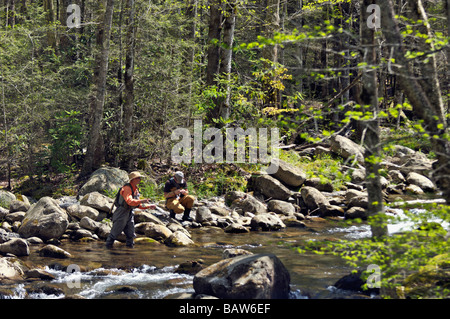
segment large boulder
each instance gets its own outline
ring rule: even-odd
[[[193,285],[196,293],[209,295],[225,299],[288,299],[290,288],[290,276],[288,271],[279,259],[274,254],[256,254],[254,255],[244,255],[222,260],[200,271],[194,276]]]
[[[30,253],[28,243],[26,240],[19,238],[14,238],[4,243],[0,244],[0,253],[7,254],[7,253],[12,254],[18,256],[28,256]]]
[[[306,205],[310,210],[314,210],[324,206],[330,204],[327,198],[318,190],[312,187],[308,186],[303,186],[300,191],[302,198]]]
[[[267,208],[265,204],[262,203],[252,196],[250,195],[245,195],[245,197],[243,198],[236,199],[231,206],[231,208],[236,208],[241,209],[243,213],[248,212],[255,214],[267,213]]]
[[[270,212],[273,212],[277,214],[287,215],[293,215],[296,211],[294,205],[288,202],[277,200],[271,200],[270,202],[269,200],[267,207]]]
[[[410,172],[407,176],[406,179],[409,184],[411,184],[419,186],[423,191],[428,192],[434,192],[436,189],[436,187],[431,180],[424,176],[420,174],[414,172]]]
[[[1,207],[3,207],[9,209],[11,203],[17,199],[16,196],[12,193],[4,190],[0,190],[0,203]]]
[[[82,205],[86,206],[105,212],[109,212],[110,209],[114,201],[114,199],[112,199],[98,192],[93,192],[85,195],[81,198],[80,203]]]
[[[79,195],[83,196],[89,193],[95,192],[106,193],[117,192],[118,189],[128,182],[128,173],[125,171],[118,168],[104,167],[97,170],[92,174],[87,182],[83,185],[79,191]]]
[[[283,222],[276,214],[264,213],[263,214],[259,214],[254,216],[251,220],[250,225],[253,230],[256,230],[261,229],[264,231],[268,231],[279,230],[286,227],[286,226]]]
[[[330,147],[333,152],[341,156],[346,159],[351,157],[356,158],[359,164],[364,164],[364,148],[351,140],[343,136],[340,135],[336,135],[330,138]]]
[[[85,217],[88,217],[94,220],[98,218],[99,214],[98,210],[95,209],[95,208],[78,204],[74,204],[69,206],[66,209],[70,216],[74,217],[80,220]]]
[[[279,161],[278,171],[271,175],[288,186],[297,187],[301,186],[306,180],[306,173],[299,168],[284,161],[280,160]]]
[[[37,203],[33,204],[26,214],[18,231],[18,232],[23,238],[27,238],[36,236],[44,240],[61,237],[67,229],[69,222],[67,213],[61,208],[60,208],[55,200],[49,197],[42,197]]]
[[[197,209],[195,217],[195,221],[199,223],[209,222],[213,220],[212,214],[209,208],[202,206]]]
[[[259,192],[267,197],[275,199],[283,200],[287,200],[291,195],[291,191],[278,180],[269,175],[263,174],[253,178],[254,182],[254,188]]]

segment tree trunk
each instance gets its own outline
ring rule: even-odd
[[[219,69],[219,74],[225,76],[228,81],[230,80],[232,57],[232,48],[233,44],[235,27],[236,19],[236,5],[235,0],[226,2],[226,7],[224,19],[223,35],[220,66]],[[227,83],[225,88],[227,93],[225,99],[219,99],[217,106],[215,107],[219,109],[215,112],[217,116],[227,119],[230,117],[231,109],[230,101],[231,97],[230,85]]]
[[[215,84],[215,78],[218,72],[219,67],[220,49],[218,44],[220,40],[221,34],[222,14],[220,8],[221,0],[210,0],[210,18],[209,22],[208,43],[207,57],[206,84],[207,86],[211,86]]]
[[[374,29],[369,29],[366,22],[370,14],[366,11],[368,6],[373,4],[374,0],[362,0],[361,5],[362,17],[360,25],[360,30],[361,47],[363,51],[364,62],[367,63],[365,69],[363,69],[362,81],[363,85],[361,96],[361,100],[364,106],[373,113],[373,118],[362,122],[363,130],[363,144],[365,148],[364,156],[366,173],[366,185],[368,193],[368,206],[367,211],[369,216],[384,214],[383,199],[379,173],[380,165],[380,154],[378,112],[379,114],[378,103],[377,74],[376,69],[371,67],[376,66],[376,50],[375,33]],[[387,235],[387,229],[383,225],[381,220],[371,224],[372,237],[381,237]]]
[[[134,112],[134,66],[135,44],[135,0],[126,0],[126,7],[127,29],[126,59],[125,66],[125,96],[123,124],[124,124],[124,133],[125,161],[125,165],[129,170],[132,166],[133,154],[130,153],[131,151],[128,146],[132,143],[133,122],[132,120]]]
[[[391,49],[392,55],[395,60],[392,70],[398,75],[399,82],[414,110],[415,114],[424,120],[424,128],[430,136],[437,159],[437,163],[433,172],[433,179],[437,186],[442,190],[444,199],[450,204],[450,142],[444,137],[449,135],[446,119],[442,118],[443,112],[438,105],[433,105],[433,99],[441,96],[441,92],[430,97],[433,92],[427,92],[415,76],[410,64],[405,57],[405,49],[403,45],[403,39],[401,34],[395,16],[394,7],[391,0],[379,0],[378,4],[385,9],[381,10],[382,31]]]
[[[94,85],[90,95],[90,119],[91,121],[86,156],[81,175],[85,176],[93,172],[94,169],[98,168],[104,159],[103,152],[103,148],[101,134],[101,129],[103,118],[103,113],[106,91],[106,84],[110,43],[110,39],[114,4],[114,0],[106,0],[106,9],[104,13],[103,20],[98,26],[97,37],[96,53],[94,76]]]

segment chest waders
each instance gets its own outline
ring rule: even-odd
[[[109,235],[106,241],[106,247],[111,248],[115,240],[123,231],[126,236],[126,247],[133,247],[134,245],[135,232],[134,221],[134,215],[133,210],[137,207],[128,205],[122,195],[120,195],[120,190],[114,204],[117,207],[112,217],[113,226],[112,227]],[[132,193],[134,199],[139,199],[139,191],[135,191],[137,192]],[[130,184],[126,184],[125,186],[132,188]]]

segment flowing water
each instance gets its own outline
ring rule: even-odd
[[[20,259],[35,267],[45,266],[45,270],[57,277],[51,281],[32,281],[13,287],[13,298],[60,298],[76,295],[91,299],[131,298],[162,299],[176,294],[193,292],[193,275],[176,273],[179,265],[188,261],[202,260],[205,267],[222,259],[222,253],[227,248],[241,248],[256,253],[273,253],[279,258],[289,271],[291,278],[291,298],[337,298],[350,297],[347,292],[339,291],[333,288],[333,283],[352,271],[339,257],[328,255],[319,255],[312,253],[298,253],[295,247],[300,247],[308,240],[324,240],[357,239],[371,236],[370,226],[363,224],[356,224],[349,226],[339,219],[332,220],[309,222],[306,228],[289,227],[281,231],[271,232],[254,231],[244,234],[226,234],[222,229],[211,227],[204,227],[190,230],[195,247],[170,247],[157,243],[136,244],[135,248],[131,249],[120,243],[115,244],[114,249],[106,249],[103,242],[99,241],[86,243],[72,242],[63,242],[61,247],[72,254],[73,258],[65,260],[40,257],[36,251],[40,246],[31,246],[31,255]],[[390,225],[390,233],[401,231],[407,223],[399,225]],[[77,272],[66,270],[67,265],[69,269],[82,270]]]
[[[74,257],[66,260],[40,257],[36,251],[40,246],[31,246],[31,255],[20,259],[34,266],[45,266],[45,270],[57,277],[49,282],[35,281],[19,285],[14,288],[14,298],[61,298],[67,296],[78,295],[88,298],[100,299],[107,298],[152,298],[159,299],[180,293],[193,293],[193,275],[176,273],[179,264],[189,261],[202,260],[205,267],[222,259],[222,252],[228,248],[241,248],[256,253],[273,253],[283,262],[291,276],[291,298],[332,298],[335,293],[330,287],[341,277],[350,273],[351,269],[338,257],[308,253],[299,254],[294,247],[299,246],[306,240],[349,238],[353,236],[367,236],[367,225],[353,226],[351,230],[339,222],[309,223],[308,228],[290,228],[274,232],[254,232],[243,234],[227,234],[221,229],[210,227],[190,229],[196,247],[168,247],[163,244],[136,244],[132,250],[117,242],[113,249],[106,249],[101,241],[88,243],[64,242],[60,247],[71,253]],[[82,271],[73,272],[73,269]]]

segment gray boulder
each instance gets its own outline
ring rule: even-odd
[[[283,222],[277,215],[268,213],[262,213],[264,214],[255,215],[251,220],[250,225],[253,230],[256,230],[261,229],[264,231],[270,231],[279,230],[283,228],[286,228],[286,226]]]
[[[290,276],[288,271],[279,259],[274,254],[257,254],[253,255],[244,255],[222,260],[198,272],[194,277],[193,284],[196,294],[204,294],[226,299],[287,299],[289,296],[290,286]]]
[[[270,212],[273,212],[277,214],[288,215],[293,215],[296,211],[294,205],[288,202],[277,200],[271,200],[270,202],[269,200],[267,207]]]
[[[86,206],[91,207],[100,211],[107,212],[109,212],[110,209],[114,201],[114,200],[106,196],[101,194],[98,192],[92,192],[83,196],[80,201],[80,204]]]
[[[302,198],[306,205],[310,210],[314,210],[321,207],[325,205],[329,205],[330,204],[327,198],[318,190],[312,187],[307,186],[303,186],[300,191]]]
[[[358,163],[364,164],[364,148],[351,140],[341,135],[336,135],[330,138],[330,147],[333,152],[341,156],[346,159],[351,157],[355,157]]]
[[[94,208],[88,206],[76,204],[75,204],[68,206],[67,209],[66,209],[70,216],[74,217],[80,220],[85,217],[89,217],[91,219],[95,220],[98,218],[99,214],[98,210]]]
[[[267,197],[275,199],[283,200],[287,200],[291,195],[291,191],[278,180],[269,175],[263,174],[253,178],[254,180],[254,188],[259,192]]]
[[[277,172],[271,175],[285,184],[294,187],[298,187],[302,185],[306,179],[306,173],[299,168],[293,165],[279,159],[279,166]]]
[[[213,220],[212,214],[209,208],[202,206],[197,209],[195,217],[195,221],[199,223],[209,222],[209,221]]]
[[[0,253],[7,254],[7,253],[12,254],[18,256],[27,256],[30,254],[30,250],[27,241],[23,239],[19,238],[14,238],[4,243],[0,244]]]
[[[43,197],[35,204],[33,204],[26,214],[18,231],[22,238],[26,238],[35,236],[45,240],[61,237],[67,229],[69,222],[67,213],[57,205],[57,202],[53,199],[49,197]]]
[[[104,193],[107,192],[117,192],[119,188],[128,182],[128,173],[125,171],[118,168],[104,167],[97,170],[92,174],[87,182],[83,185],[79,191],[79,195],[83,196],[89,193],[96,192]]]
[[[262,203],[252,196],[250,195],[245,195],[245,198],[235,200],[231,206],[231,208],[237,208],[241,209],[244,213],[249,212],[255,214],[267,213],[267,208],[265,204]]]
[[[428,192],[433,192],[437,189],[436,188],[434,184],[431,180],[424,176],[420,174],[414,172],[410,172],[407,176],[406,179],[409,184],[411,184],[419,186],[423,191]]]
[[[176,231],[168,237],[164,242],[167,246],[172,247],[181,247],[193,245],[194,243],[184,232],[180,231]]]

